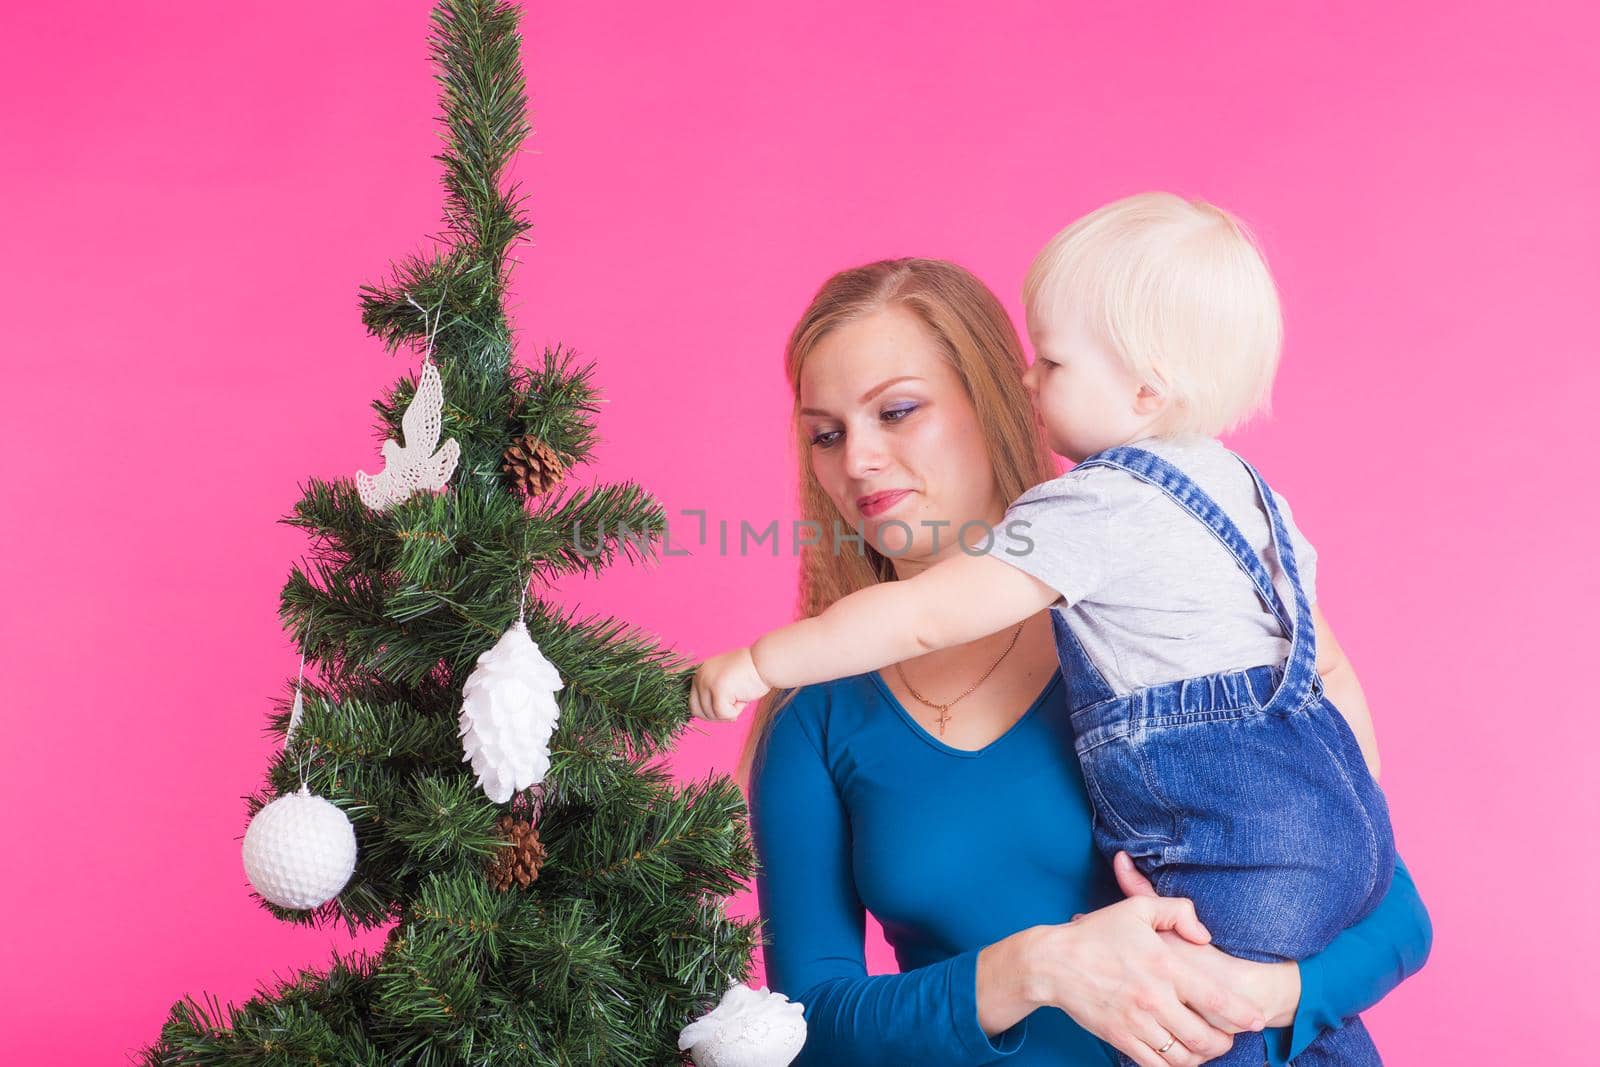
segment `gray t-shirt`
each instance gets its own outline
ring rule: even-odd
[[[1062,596],[1053,605],[1118,696],[1152,685],[1212,673],[1285,662],[1289,645],[1279,623],[1261,600],[1252,581],[1209,528],[1156,487],[1116,468],[1094,467],[1069,472],[1025,491],[1010,507],[987,552],[1055,588]],[[1266,565],[1292,617],[1294,594],[1272,546],[1269,523],[1250,474],[1238,458],[1215,438],[1192,435],[1169,439],[1146,438],[1132,444],[1162,457],[1185,473],[1227,513]],[[1314,604],[1316,552],[1298,531],[1285,498],[1272,491],[1290,535],[1303,588]],[[1019,519],[1031,525],[1011,529]]]

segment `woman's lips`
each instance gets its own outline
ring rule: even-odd
[[[858,501],[858,507],[863,517],[872,517],[889,509],[905,496],[909,495],[910,490],[896,490],[873,495]]]

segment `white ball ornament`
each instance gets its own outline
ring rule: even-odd
[[[349,880],[356,864],[357,846],[353,825],[343,811],[326,799],[312,794],[303,783],[298,792],[280,797],[263,807],[249,823],[243,842],[243,864],[250,883],[263,898],[283,907],[306,911],[337,897]]]
[[[464,744],[463,761],[470,761],[480,786],[494,803],[507,803],[514,793],[542,782],[550,767],[549,743],[561,711],[553,695],[565,686],[554,666],[542,655],[520,616],[492,648],[480,655],[464,686],[459,734]]]
[[[784,1067],[796,1057],[805,1043],[806,1029],[802,1004],[762,987],[758,990],[742,984],[734,984],[723,996],[715,1008],[683,1028],[678,1041],[680,1050],[687,1050],[697,1067]]]

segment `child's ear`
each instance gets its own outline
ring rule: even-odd
[[[1140,383],[1134,402],[1134,410],[1137,416],[1149,418],[1163,414],[1169,406],[1171,398],[1170,385],[1160,366],[1157,364],[1146,367],[1146,377]]]
[[[1168,398],[1164,393],[1147,384],[1141,384],[1134,400],[1134,411],[1143,418],[1159,414],[1167,407]]]

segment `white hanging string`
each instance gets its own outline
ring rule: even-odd
[[[441,297],[439,307],[434,310],[432,327],[429,327],[429,312],[420,305],[408,294],[405,299],[423,315],[424,325],[427,332],[425,345],[424,362],[431,362],[434,340],[442,322],[443,297]]]
[[[531,569],[527,576],[521,578],[520,587],[520,594],[518,618],[519,624],[525,624],[526,607],[527,597],[527,587],[531,579]],[[518,575],[521,576],[520,570]]]
[[[302,645],[292,711],[285,738],[285,752],[288,753],[304,713],[303,692],[305,653]],[[306,762],[310,751],[302,751],[297,747],[294,752],[297,772],[300,783],[299,793],[309,796],[309,788],[306,782]],[[306,622],[308,634],[315,613],[314,609]]]

